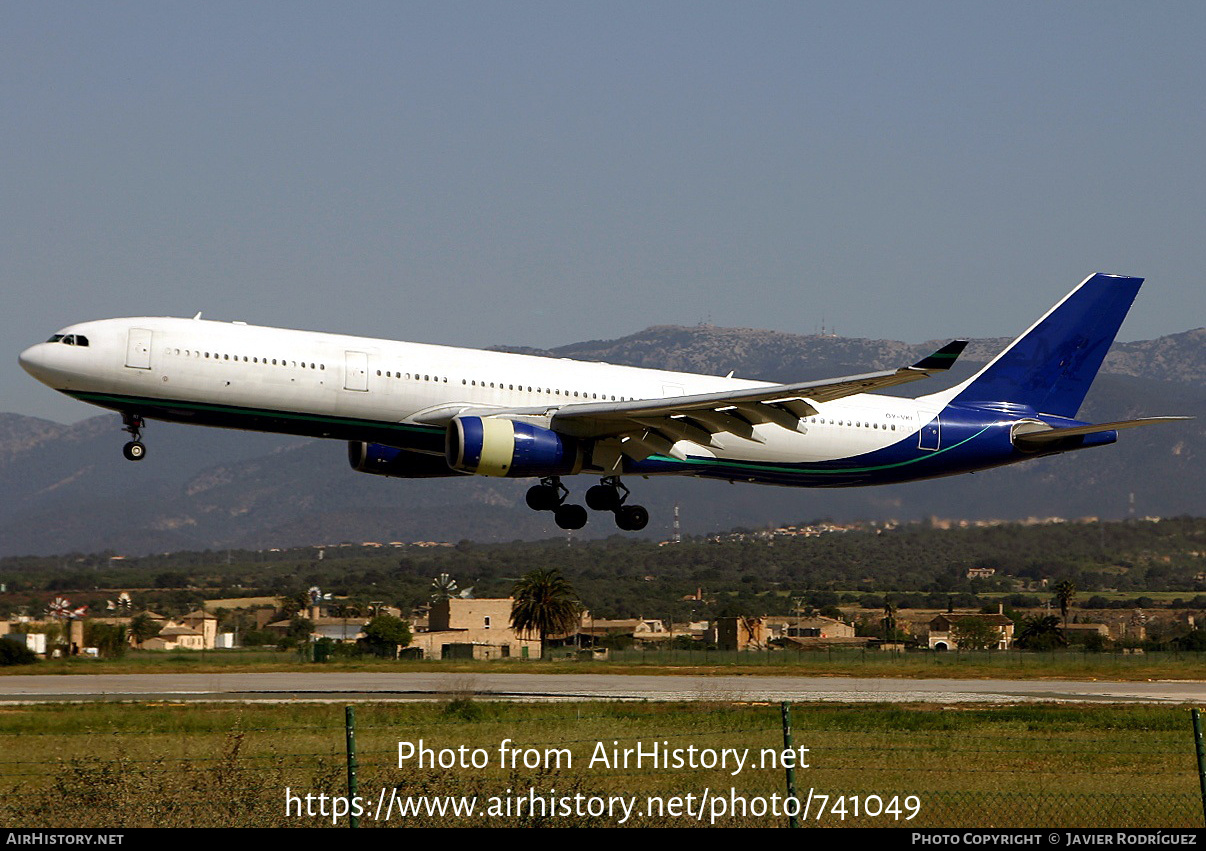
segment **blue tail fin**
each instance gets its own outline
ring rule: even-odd
[[[1013,403],[1028,406],[1037,412],[1070,418],[1075,417],[1142,283],[1142,278],[1095,274],[1090,276],[978,373],[955,389],[952,401],[961,404]]]

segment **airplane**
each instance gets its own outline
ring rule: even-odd
[[[914,398],[876,395],[877,391],[948,370],[967,344],[957,339],[907,367],[827,380],[782,384],[570,360],[284,329],[190,318],[136,317],[72,324],[21,353],[19,363],[32,377],[73,398],[119,412],[129,438],[122,451],[133,462],[146,456],[141,433],[148,419],[348,441],[349,464],[359,472],[405,478],[471,475],[537,479],[525,496],[530,509],[552,512],[559,528],[580,530],[588,520],[586,508],[570,502],[562,477],[581,473],[600,477],[584,494],[589,509],[612,513],[620,530],[640,531],[650,520],[646,508],[632,503],[621,477],[672,474],[783,486],[842,487],[896,483],[970,472],[1115,442],[1119,430],[1186,419],[1182,417],[1152,417],[1094,424],[1075,417],[1144,279],[1095,273],[1082,282],[981,370],[952,388]]]

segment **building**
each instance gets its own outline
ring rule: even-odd
[[[218,620],[217,616],[202,609],[198,609],[178,619],[179,624],[190,628],[198,632],[202,637],[203,649],[215,649],[217,642],[217,636]]]
[[[162,629],[158,635],[143,642],[140,648],[148,650],[174,650],[178,649],[193,650],[206,650],[204,636],[202,632],[187,626],[173,624]]]
[[[929,623],[928,647],[932,650],[959,650],[958,641],[959,622],[971,619],[983,622],[995,636],[995,642],[989,649],[1007,650],[1012,646],[1014,631],[1014,623],[1000,612],[992,614],[976,613],[943,613],[933,618]]]
[[[579,634],[596,640],[610,636],[630,636],[634,642],[660,642],[667,641],[673,636],[661,619],[634,618],[628,619],[597,619],[591,616],[589,612],[584,612],[580,621]]]
[[[818,638],[822,639],[851,638],[855,637],[855,626],[840,620],[818,615],[809,617],[777,617],[764,619],[767,632],[774,638]]]
[[[762,650],[767,649],[767,634],[763,618],[741,616],[717,618],[715,622],[715,643],[721,651]]]
[[[424,658],[540,658],[540,636],[518,635],[510,626],[513,598],[487,598],[483,599],[449,598],[434,602],[429,610],[427,632],[414,632],[410,646],[422,652]]]

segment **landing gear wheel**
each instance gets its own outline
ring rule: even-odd
[[[551,476],[542,478],[539,483],[528,489],[525,499],[529,508],[538,511],[556,511],[567,499],[569,492],[561,482],[560,477]]]
[[[126,443],[123,448],[123,455],[127,460],[140,461],[145,457],[146,451],[141,441],[141,428],[145,423],[141,416],[126,412],[122,412],[123,430],[131,436],[132,440]]]
[[[590,509],[598,511],[614,511],[618,509],[622,501],[618,490],[613,486],[605,484],[594,485],[586,491],[585,498],[586,504]]]
[[[583,506],[571,504],[564,504],[557,507],[554,512],[556,525],[560,528],[568,530],[582,529],[586,524],[588,517],[587,511]]]
[[[532,486],[526,493],[526,502],[529,508],[536,511],[548,511],[555,510],[561,502],[561,497],[557,488],[550,485],[541,484]]]
[[[648,512],[643,506],[637,505],[620,506],[616,511],[616,524],[623,531],[639,531],[647,526],[649,518]]]

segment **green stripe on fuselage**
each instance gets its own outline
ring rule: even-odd
[[[444,431],[440,427],[289,411],[253,408],[169,399],[161,399],[64,390],[65,394],[82,401],[104,407],[138,413],[142,409],[150,408],[160,410],[172,409],[189,410],[229,417],[234,422],[251,418],[280,419],[355,428],[384,429],[401,433],[430,434]]]

